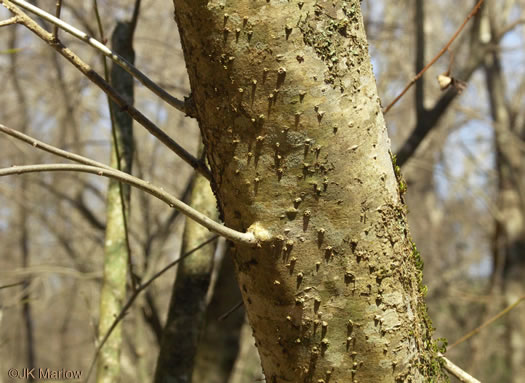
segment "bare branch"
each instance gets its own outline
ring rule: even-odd
[[[238,303],[217,319],[218,321],[222,321],[224,320],[234,312],[238,309],[242,307],[244,303],[243,302],[241,299]]]
[[[425,109],[424,113],[417,120],[415,128],[396,153],[397,160],[397,164],[402,167],[415,152],[424,139],[436,125],[444,113],[459,94],[457,88],[451,87],[448,91],[442,94],[431,109]],[[473,45],[467,62],[460,72],[460,78],[466,80],[471,77],[474,72],[482,63],[486,54],[492,50],[491,45],[483,45],[476,41]]]
[[[138,22],[138,18],[140,13],[141,0],[135,0],[135,3],[131,21],[130,21],[132,32],[133,33],[135,32],[136,26]],[[164,89],[162,86],[161,87]]]
[[[449,350],[480,332],[480,331],[494,322],[505,315],[512,310],[517,306],[523,301],[525,300],[525,295],[523,295],[510,305],[496,315],[485,322],[459,339],[451,345],[447,347]]]
[[[454,34],[452,37],[436,56],[414,77],[412,79],[401,93],[383,110],[383,114],[386,114],[404,95],[419,78],[421,78],[424,73],[444,54],[459,35],[466,25],[470,19],[476,15],[480,8],[484,0],[480,0],[473,9],[467,16],[464,21]]]
[[[37,179],[35,183],[59,199],[65,200],[67,202],[78,211],[87,222],[95,229],[104,232],[106,227],[106,224],[98,219],[96,215],[87,205],[82,197],[82,194],[78,194],[76,197],[72,197],[56,188],[50,183],[45,182]]]
[[[445,357],[440,353],[437,354],[442,358],[444,362],[443,366],[448,372],[456,377],[460,382],[467,383],[481,383],[480,381],[473,377],[469,374],[453,363],[448,359]]]
[[[47,144],[32,137],[10,128],[0,123],[0,131],[37,148],[66,159],[77,162],[82,164],[111,170],[114,169],[109,166],[91,159],[63,150],[51,145]]]
[[[505,35],[506,34],[511,31],[518,26],[522,24],[525,24],[525,18],[521,18],[514,21],[500,30],[496,38],[497,41],[500,41]]]
[[[249,245],[254,245],[258,242],[253,232],[242,233],[227,227],[212,220],[181,201],[161,188],[151,185],[150,183],[128,174],[117,170],[84,165],[66,164],[40,164],[38,165],[12,166],[11,168],[0,169],[0,177],[10,175],[18,175],[27,173],[61,171],[70,171],[90,173],[114,179],[128,184],[144,191],[156,197],[166,203],[171,207],[179,210],[189,218],[191,218],[211,231],[224,237],[234,242]]]
[[[95,271],[86,272],[82,272],[70,267],[66,267],[57,265],[44,265],[38,265],[7,270],[6,271],[2,270],[0,273],[11,277],[15,276],[20,277],[36,275],[41,274],[55,274],[64,275],[75,278],[84,280],[97,279],[101,278],[101,272]]]
[[[19,22],[25,26],[52,47],[69,61],[88,78],[94,83],[103,91],[110,96],[113,101],[123,110],[130,114],[132,118],[144,127],[154,136],[176,154],[206,177],[209,181],[211,178],[211,174],[205,163],[194,157],[139,111],[131,105],[129,105],[123,97],[97,73],[88,65],[81,60],[76,54],[69,49],[65,47],[59,42],[54,41],[51,34],[46,31],[17,7],[7,0],[0,0],[1,3],[19,18]]]
[[[121,320],[123,319],[127,312],[141,292],[145,290],[148,286],[167,271],[192,254],[204,246],[216,240],[219,236],[213,236],[181,256],[176,260],[172,262],[155,274],[148,280],[137,288],[123,306],[121,311],[107,331],[97,347],[91,364],[85,381],[88,381],[90,375],[100,351],[111,334]]]
[[[23,0],[8,0],[11,2],[37,15],[43,19],[53,24],[55,28],[59,28],[84,41],[99,51],[129,73],[155,94],[179,111],[187,113],[185,102],[176,98],[168,93],[161,87],[159,86],[133,65],[119,55],[114,52],[102,43],[78,29],[37,7]]]
[[[62,6],[62,0],[56,0],[56,8],[55,15],[57,19],[60,19],[61,10]],[[53,27],[53,36],[54,40],[58,40],[58,26],[55,24]]]
[[[11,25],[16,24],[20,21],[18,17],[15,16],[3,21],[0,21],[0,27],[8,26]]]
[[[9,288],[14,287],[25,284],[25,281],[19,281],[21,282],[17,282],[0,286],[0,290]]]

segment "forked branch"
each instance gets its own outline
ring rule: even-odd
[[[23,0],[5,0],[4,2],[11,2],[35,14],[54,25],[54,29],[59,28],[84,41],[99,51],[125,70],[155,94],[176,109],[184,113],[189,114],[184,101],[178,99],[171,95],[149,78],[137,68],[122,57],[110,49],[105,45],[84,32],[43,10]]]
[[[211,178],[211,174],[204,162],[194,157],[138,110],[133,106],[128,104],[124,98],[96,72],[88,65],[84,62],[72,51],[53,39],[53,35],[46,31],[10,1],[6,0],[0,0],[0,2],[14,14],[18,23],[25,26],[69,61],[89,79],[94,83],[114,101],[121,109],[126,111],[132,118],[145,128],[161,142],[209,180]]]
[[[0,27],[8,26],[10,25],[17,24],[19,21],[19,19],[15,16],[8,19],[1,21],[0,22]]]

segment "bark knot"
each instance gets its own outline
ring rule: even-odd
[[[269,231],[259,222],[254,222],[247,230],[248,233],[252,233],[259,244],[273,240],[273,237]]]

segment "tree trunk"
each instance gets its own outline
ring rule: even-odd
[[[30,369],[36,367],[35,335],[32,303],[33,298],[30,293],[31,285],[31,277],[23,279],[22,312],[22,316],[25,332],[25,360],[26,366]],[[20,122],[21,132],[27,133],[30,122],[28,112],[29,109],[27,99],[21,82],[19,78],[18,68],[19,64],[17,54],[10,55],[10,76],[14,89],[17,101],[22,108]],[[21,205],[18,212],[19,238],[18,240],[23,269],[29,267],[31,261],[30,232],[29,228],[30,216],[30,212],[25,205]],[[23,201],[27,200],[28,190],[28,183],[26,178],[22,177],[20,180],[19,190]],[[18,40],[17,29],[13,28],[8,43],[10,49],[16,49]],[[33,382],[34,378],[29,376],[28,381]]]
[[[231,245],[226,241],[224,255],[218,271],[217,280],[213,289],[213,295],[206,311],[205,327],[197,349],[192,382],[197,383],[227,383],[240,352],[240,333],[244,320],[245,314],[243,308],[231,311],[241,301],[241,295],[235,277]],[[227,313],[226,317],[222,318]]]
[[[163,332],[154,380],[155,383],[188,383],[192,381],[192,375],[197,347],[204,325],[206,306],[206,295],[208,291],[214,260],[216,246],[208,245],[199,250],[190,257],[184,259],[178,266],[169,306],[167,319]],[[191,197],[191,206],[215,220],[217,219],[217,212],[215,199],[208,182],[202,175],[197,175],[194,184]],[[181,254],[185,254],[189,250],[210,239],[212,235],[207,229],[196,222],[188,219],[185,224]]]
[[[438,380],[441,373],[431,338],[431,328],[423,298],[419,255],[408,234],[405,208],[389,153],[389,143],[370,63],[359,1],[265,1],[243,0],[233,1],[173,0],[198,118],[205,142],[213,176],[213,185],[226,226],[242,231],[251,230],[263,239],[256,248],[238,244],[235,260],[238,280],[261,359],[267,382],[381,382]]]
[[[125,299],[129,252],[128,253],[126,217],[129,217],[130,186],[111,179],[108,186],[106,210],[106,224],[104,258],[104,279],[101,291],[100,304],[99,337],[104,337],[121,310]],[[133,154],[133,139],[132,120],[130,116],[113,103],[110,108],[115,131],[111,155],[111,166],[131,174]],[[120,323],[114,330],[100,351],[97,372],[97,383],[119,382],[120,377],[120,359],[122,343],[122,329]],[[130,22],[118,22],[115,30],[112,35],[112,44],[115,51],[130,62],[134,63],[134,52],[132,46],[132,38],[133,34]],[[121,68],[113,64],[111,74],[111,82],[129,104],[133,105],[134,94],[133,83],[133,78]]]
[[[497,221],[496,242],[495,250],[498,258],[504,259],[496,259],[494,268],[501,261],[503,265],[503,291],[506,305],[510,305],[516,301],[525,294],[525,288],[523,282],[523,276],[525,272],[525,202],[523,192],[525,185],[522,178],[525,174],[523,156],[519,146],[519,137],[524,134],[512,123],[505,97],[505,83],[499,53],[493,53],[486,61],[485,66],[487,85],[494,128],[494,138],[498,176],[498,204],[500,214]],[[510,368],[512,372],[512,383],[522,381],[525,374],[525,323],[524,319],[525,310],[524,306],[520,306],[507,315],[507,337]]]
[[[257,382],[263,380],[259,355],[254,344],[254,341],[251,328],[248,322],[245,321],[242,326],[239,341],[239,353],[232,369],[231,374],[228,380],[228,383],[234,383]]]

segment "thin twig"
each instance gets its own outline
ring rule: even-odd
[[[37,7],[23,0],[5,0],[4,2],[8,1],[37,15],[43,19],[53,24],[57,27],[86,42],[116,63],[159,97],[178,110],[184,113],[188,112],[185,106],[185,101],[176,98],[168,93],[133,65],[119,55],[114,52],[102,43],[80,30]]]
[[[100,221],[95,213],[91,208],[87,206],[83,198],[82,199],[82,194],[78,194],[74,197],[72,197],[68,194],[54,187],[52,183],[45,182],[39,179],[35,180],[35,184],[39,186],[53,195],[58,199],[63,200],[67,202],[78,211],[93,228],[98,231],[104,233],[106,227],[105,223]]]
[[[25,281],[21,281],[17,282],[0,286],[0,290],[9,288],[14,287],[25,284]]]
[[[411,80],[402,92],[383,110],[383,114],[386,114],[404,95],[411,87],[439,58],[448,50],[451,45],[459,35],[466,25],[470,19],[476,15],[480,8],[484,0],[479,0],[473,9],[467,16],[461,25],[456,31],[452,37],[448,42],[434,58],[414,77]]]
[[[56,265],[48,265],[44,264],[36,266],[21,267],[16,269],[4,270],[0,271],[0,274],[5,274],[9,276],[17,276],[22,277],[31,276],[35,274],[56,274],[69,276],[80,279],[87,280],[99,280],[102,276],[101,272],[86,272],[80,271],[72,267],[67,267]]]
[[[90,166],[98,167],[106,169],[113,170],[113,168],[109,166],[91,159],[63,150],[51,145],[47,144],[32,137],[10,128],[0,123],[0,131],[28,144],[34,147],[45,151],[58,156],[78,163]]]
[[[56,0],[56,6],[55,17],[58,19],[60,19],[61,10],[62,6],[62,0]],[[58,39],[58,33],[59,29],[57,25],[55,23],[53,26],[53,33],[52,31],[53,38],[56,42]]]
[[[15,16],[8,19],[1,21],[0,22],[0,27],[9,26],[15,24],[16,24],[19,22],[19,18]]]
[[[438,356],[443,359],[444,363],[443,366],[448,372],[456,377],[460,382],[467,383],[481,383],[480,381],[473,377],[458,366],[453,363],[445,357],[440,353],[438,353]]]
[[[58,42],[53,41],[51,34],[46,31],[17,7],[7,0],[0,0],[1,3],[19,18],[19,22],[29,29],[68,60],[89,79],[99,87],[104,92],[109,95],[112,99],[121,109],[126,111],[136,121],[146,129],[161,142],[209,180],[211,179],[211,175],[210,171],[204,163],[193,156],[182,147],[133,106],[128,104],[124,98],[118,94],[119,93],[88,65],[79,58],[75,53]]]
[[[521,18],[516,20],[500,30],[499,32],[498,30],[498,35],[496,38],[498,41],[502,39],[506,33],[510,32],[512,30],[517,26],[521,24],[525,24],[525,18]]]
[[[132,17],[130,22],[131,32],[132,36],[134,34],[136,27],[138,23],[138,19],[140,12],[141,0],[136,0],[135,3],[133,12]],[[161,87],[161,88],[165,89],[162,87]]]
[[[100,342],[97,347],[87,375],[86,382],[88,380],[100,351],[111,334],[118,324],[124,317],[127,313],[127,311],[132,305],[140,293],[144,290],[154,281],[170,269],[187,257],[206,245],[216,240],[219,236],[214,236],[182,255],[176,260],[172,262],[155,274],[147,281],[139,286],[136,291],[134,291],[114,321]]]
[[[68,164],[40,164],[36,165],[13,166],[9,168],[0,169],[0,177],[10,175],[18,175],[28,173],[62,171],[72,171],[89,173],[114,179],[128,184],[144,191],[156,197],[166,203],[171,207],[179,210],[188,217],[215,233],[220,235],[234,242],[241,243],[248,245],[254,245],[258,242],[253,232],[242,233],[218,223],[184,203],[163,189],[152,185],[148,182],[118,170],[84,165]]]
[[[107,39],[104,32],[102,23],[98,7],[98,3],[97,0],[94,0],[93,3],[94,11],[100,36],[101,41],[105,44],[107,43]],[[106,63],[105,57],[104,57],[102,62]],[[105,65],[106,69],[107,71],[107,65]],[[108,79],[106,76],[106,80],[108,81]]]
[[[239,302],[225,313],[221,315],[218,319],[218,321],[222,321],[226,319],[226,318],[238,309],[243,306],[243,302],[241,299]]]
[[[447,351],[451,349],[470,338],[478,333],[483,329],[502,317],[512,310],[517,306],[523,301],[525,300],[525,295],[523,295],[515,302],[507,307],[496,315],[485,322],[459,339],[451,345],[447,347]]]

